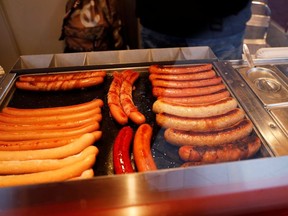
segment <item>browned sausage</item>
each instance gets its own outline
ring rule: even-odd
[[[233,143],[225,144],[217,146],[189,146],[185,145],[179,148],[178,152],[181,159],[185,161],[197,162],[206,163],[212,163],[221,162],[234,161],[251,158],[253,156],[257,153],[261,146],[261,142],[259,138],[255,135],[251,135],[244,138],[245,139],[237,140]],[[185,166],[188,164],[184,165]]]
[[[56,81],[46,82],[36,81],[32,82],[16,81],[15,85],[16,85],[17,88],[25,90],[36,91],[57,91],[59,90],[64,91],[68,90],[85,88],[93,86],[98,85],[104,82],[104,78],[99,76],[95,77],[93,77],[81,79],[67,80]]]
[[[154,73],[149,75],[149,80],[151,81],[155,79],[169,80],[173,81],[174,80],[180,81],[197,80],[214,78],[216,76],[216,72],[213,70],[209,70],[209,71],[193,73],[181,74],[154,74]]]
[[[185,145],[190,145],[205,146],[203,145],[212,146],[234,142],[237,140],[242,139],[247,136],[252,132],[253,128],[253,124],[247,119],[245,119],[228,128],[222,130],[216,131],[203,132],[183,131],[170,128],[166,129],[164,133],[164,137],[166,141],[174,145],[180,146]]]
[[[221,90],[221,91],[214,93],[206,95],[199,96],[183,97],[168,97],[170,96],[164,97],[158,97],[160,100],[169,102],[187,104],[201,104],[214,102],[225,98],[229,97],[230,95],[229,91],[225,90]]]
[[[152,65],[149,67],[149,71],[150,73],[169,74],[177,74],[194,73],[203,71],[207,71],[212,69],[212,64],[204,64],[200,65],[189,65],[181,66],[170,66],[156,65]]]
[[[184,97],[193,96],[206,95],[214,93],[227,88],[226,87],[223,83],[220,84],[202,87],[188,88],[182,88],[184,89],[178,88],[171,88],[157,87],[153,87],[152,92],[155,97]]]
[[[101,76],[99,77],[104,77],[106,76],[106,72],[104,71],[90,71],[86,72],[84,71],[82,72],[66,73],[39,75],[28,75],[20,76],[19,79],[21,81],[29,82],[33,82],[37,81],[44,82],[58,81],[69,80],[81,79],[94,77]]]
[[[183,91],[183,88],[190,88],[207,86],[216,85],[221,83],[222,79],[221,77],[216,77],[214,78],[207,79],[192,81],[174,81],[168,80],[170,81],[164,80],[159,80],[161,79],[153,80],[151,82],[153,87],[159,86],[157,87],[174,88],[181,88]]]
[[[238,108],[237,108],[221,115],[203,118],[194,118],[180,117],[164,113],[156,114],[156,121],[159,126],[167,128],[173,128],[178,130],[191,131],[210,131],[223,129],[231,126],[235,124],[244,118],[245,115],[243,110]]]

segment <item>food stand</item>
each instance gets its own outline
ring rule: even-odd
[[[188,214],[205,215],[238,215],[264,213],[278,213],[287,212],[288,201],[288,171],[287,166],[288,162],[287,107],[287,71],[288,59],[282,58],[255,59],[256,68],[250,68],[245,60],[237,61],[219,61],[208,47],[147,49],[116,51],[109,51],[85,53],[31,55],[21,56],[11,71],[0,77],[0,107],[11,106],[21,108],[34,108],[70,105],[85,102],[97,97],[104,100],[103,113],[103,119],[101,125],[103,135],[101,140],[95,144],[99,149],[96,162],[93,168],[95,176],[91,179],[9,187],[0,189],[1,198],[0,211],[1,215],[43,215],[48,214],[61,215],[65,214],[74,215],[82,214],[89,215],[153,215],[157,214],[166,215],[184,215]],[[164,143],[163,132],[155,123],[155,115],[152,111],[152,106],[154,101],[148,76],[148,67],[153,64],[172,65],[190,65],[211,63],[232,96],[237,99],[238,105],[246,112],[246,117],[252,121],[254,126],[254,131],[260,139],[262,144],[258,153],[250,159],[238,161],[209,164],[199,166],[181,167],[182,162],[177,153],[177,149]],[[113,71],[120,71],[130,69],[140,73],[139,79],[136,83],[133,94],[134,102],[147,119],[147,123],[153,125],[153,141],[151,145],[152,155],[158,167],[158,171],[141,172],[124,175],[115,175],[113,170],[112,149],[114,139],[121,127],[111,117],[107,103],[107,94],[112,78]],[[15,82],[20,76],[35,74],[56,74],[70,72],[88,71],[91,70],[104,70],[108,73],[106,79],[101,87],[59,92],[35,92],[20,90],[15,87]],[[132,124],[132,128],[136,130],[137,126]]]

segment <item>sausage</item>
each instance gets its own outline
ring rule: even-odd
[[[156,79],[167,80],[173,81],[174,80],[181,81],[198,80],[204,79],[208,79],[216,77],[216,73],[214,70],[211,70],[207,71],[194,73],[180,74],[158,74],[154,73],[149,75],[149,80],[152,81]]]
[[[98,109],[94,109],[81,112],[77,113],[71,113],[55,115],[50,115],[38,117],[31,114],[31,116],[17,116],[4,113],[0,113],[0,122],[12,123],[17,124],[25,124],[53,123],[57,123],[70,121],[74,121],[81,120],[92,117],[93,116],[96,120],[100,122],[102,119],[101,109],[100,108]]]
[[[83,171],[80,176],[74,177],[67,180],[78,180],[89,179],[94,177],[94,172],[92,168],[89,169],[84,171]]]
[[[113,149],[113,165],[115,174],[120,174],[133,173],[134,171],[133,167],[132,166],[130,154],[130,148],[133,138],[134,133],[132,128],[129,126],[125,126],[118,133],[114,142]]]
[[[47,159],[59,159],[74,155],[80,152],[87,147],[92,145],[95,142],[100,139],[102,135],[102,131],[95,131],[91,133],[86,133],[71,143],[67,144],[68,145],[53,148],[45,149],[34,150],[12,151],[0,151],[0,161],[3,160],[20,160],[18,161],[26,160]]]
[[[36,81],[32,82],[16,81],[15,85],[16,85],[17,88],[25,90],[34,91],[60,91],[58,90],[65,91],[74,89],[78,89],[85,88],[93,86],[98,85],[104,82],[104,78],[99,76],[95,77],[93,77],[81,79],[67,80],[56,81],[46,82]]]
[[[99,111],[100,110],[99,108],[103,107],[104,103],[103,100],[99,99],[94,99],[94,100],[87,102],[79,104],[67,106],[54,107],[48,108],[39,108],[29,109],[21,108],[5,107],[2,109],[2,113],[9,114],[9,115],[30,116],[38,116],[57,115],[61,115],[71,113],[77,113],[90,110],[95,109]]]
[[[149,71],[150,73],[169,74],[178,74],[193,73],[205,71],[211,70],[212,68],[212,64],[207,63],[209,64],[194,65],[190,66],[192,65],[186,66],[188,65],[182,66],[170,66],[156,65],[152,65],[149,67]]]
[[[106,72],[104,71],[90,71],[86,72],[82,71],[84,72],[65,73],[57,74],[35,75],[28,75],[20,76],[19,79],[20,81],[31,82],[36,82],[34,81],[40,82],[38,81],[43,82],[60,81],[67,80],[81,79],[95,77],[101,76],[99,77],[104,77],[106,76]]]
[[[34,124],[32,123],[28,123],[28,124],[23,122],[23,124],[17,123],[16,124],[12,123],[0,122],[0,131],[17,131],[46,130],[59,130],[78,127],[91,123],[99,124],[99,116],[92,116],[85,119],[83,119],[72,121],[63,122],[55,123],[51,122],[43,123],[38,123]]]
[[[89,146],[79,153],[75,155],[69,156],[65,158],[61,159],[53,159],[35,160],[15,161],[17,160],[7,161],[0,161],[0,173],[1,175],[6,174],[4,175],[11,174],[19,174],[32,173],[58,169],[67,166],[85,159],[88,155],[92,154],[96,157],[99,151],[97,147],[93,146]]]
[[[231,126],[235,124],[241,120],[244,119],[245,115],[244,111],[241,109],[237,108],[225,113],[217,116],[198,118],[194,118],[180,117],[168,114],[162,113],[156,114],[156,121],[159,126],[166,128],[173,128],[178,130],[191,131],[197,131],[201,132],[207,131],[211,131],[223,129]]]
[[[176,103],[172,103],[165,101],[160,100],[156,100],[153,104],[152,108],[153,112],[158,113],[165,113],[182,117],[198,118],[205,117],[210,117],[223,114],[228,112],[236,108],[237,106],[237,101],[233,97],[229,97],[218,101],[206,104],[201,104],[191,105]]]
[[[190,88],[207,86],[220,84],[222,82],[222,78],[220,77],[217,77],[213,78],[206,79],[191,81],[192,80],[186,81],[180,81],[162,80],[158,79],[154,80],[151,81],[153,87],[157,87],[174,88],[181,88],[183,91],[183,88]]]
[[[159,100],[166,101],[175,103],[190,104],[200,104],[209,103],[229,97],[230,95],[229,91],[225,90],[221,90],[221,91],[214,93],[206,95],[197,96],[185,97],[168,97],[170,96],[164,97],[158,97]]]
[[[80,137],[82,135],[74,135],[76,136],[61,137],[46,139],[23,140],[19,141],[0,141],[0,151],[14,151],[29,150],[44,149],[53,148],[66,145],[72,142],[76,139]]]
[[[140,73],[132,71],[130,73],[122,83],[120,91],[120,102],[122,106],[125,113],[131,121],[138,125],[143,124],[146,120],[145,116],[138,110],[133,101],[132,94],[132,88],[134,83],[138,78]]]
[[[171,144],[179,146],[186,145],[192,145],[203,146],[205,145],[210,146],[214,146],[234,142],[237,140],[242,139],[247,136],[252,132],[253,128],[253,124],[247,118],[229,127],[222,130],[205,132],[183,131],[170,128],[165,130],[164,135],[165,140]]]
[[[148,171],[157,170],[157,167],[152,156],[151,150],[151,146],[152,132],[153,132],[152,128],[149,124],[145,123],[140,125],[136,131],[133,144],[133,151],[134,159],[136,166],[137,170],[140,172]]]
[[[187,88],[182,88],[184,89],[178,88],[170,88],[158,87],[154,87],[152,88],[152,92],[154,97],[184,97],[193,96],[206,95],[210,94],[226,89],[226,86],[222,83],[220,83],[220,84],[208,86],[201,87]]]
[[[0,187],[8,187],[20,185],[36,184],[52,182],[56,182],[63,181],[79,176],[86,170],[91,168],[94,164],[96,159],[95,155],[91,154],[85,158],[76,163],[69,165],[59,169],[41,172],[28,174],[12,175],[0,176]]]
[[[94,131],[99,130],[100,126],[98,122],[91,122],[93,123],[88,123],[79,127],[59,130],[55,129],[56,130],[42,130],[22,131],[0,131],[0,140],[3,141],[18,141],[27,140],[40,139],[44,139],[62,137],[72,136],[79,135],[86,133],[89,133]]]
[[[221,145],[217,146],[189,146],[185,145],[180,147],[178,151],[179,155],[182,160],[191,162],[210,163],[233,161],[248,159],[252,157],[257,153],[261,146],[261,142],[259,138],[255,135],[251,135],[244,138],[240,140],[236,140],[235,142]],[[185,166],[188,164],[184,165]]]
[[[122,74],[118,72],[113,72],[113,80],[111,84],[110,85],[107,96],[107,100],[110,112],[113,118],[117,122],[122,125],[124,125],[128,123],[128,117],[124,111],[122,106],[120,102],[120,91],[123,80]]]

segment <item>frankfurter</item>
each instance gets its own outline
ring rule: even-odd
[[[214,93],[206,95],[199,96],[183,97],[158,97],[159,100],[166,101],[175,103],[190,104],[202,104],[214,102],[225,98],[229,97],[230,95],[229,91],[225,90],[221,90],[221,91]]]
[[[54,182],[64,181],[81,175],[84,171],[89,169],[94,165],[95,161],[96,160],[95,155],[91,154],[78,162],[72,164],[55,170],[51,170],[42,172],[26,174],[0,176],[0,187],[7,187],[20,185],[37,184],[43,183]]]
[[[134,123],[139,125],[144,123],[146,120],[145,116],[141,113],[135,105],[133,101],[132,94],[132,90],[134,82],[138,79],[140,73],[132,71],[126,77],[124,81],[122,83],[120,91],[120,102],[125,113],[131,121],[135,122]]]
[[[143,172],[148,171],[157,170],[157,167],[154,161],[151,151],[151,143],[152,135],[153,131],[151,126],[149,124],[145,123],[140,125],[136,131],[133,144],[133,151],[134,159],[136,166],[136,167],[139,172]]]
[[[95,77],[93,77],[82,79],[66,80],[56,81],[46,82],[36,81],[32,82],[16,81],[15,86],[20,89],[32,91],[60,91],[58,90],[65,91],[74,89],[78,89],[85,88],[93,86],[98,85],[104,82],[104,78],[99,76]]]
[[[181,88],[183,91],[183,88],[190,88],[207,86],[220,84],[222,82],[222,78],[220,77],[217,77],[213,78],[206,79],[191,81],[192,80],[187,81],[183,81],[159,80],[161,79],[152,80],[151,83],[153,87],[157,87],[174,88]]]
[[[226,89],[226,86],[222,83],[220,83],[220,84],[208,86],[201,87],[187,88],[182,88],[184,89],[178,88],[171,88],[157,87],[153,87],[152,89],[152,93],[154,97],[184,97],[193,96],[206,95],[210,94]]]
[[[253,128],[253,124],[248,119],[244,119],[230,127],[226,128],[222,130],[205,132],[183,131],[170,128],[165,130],[164,135],[165,140],[171,144],[179,146],[185,145],[210,146],[214,146],[234,142],[238,140],[248,136],[252,132]]]
[[[194,73],[180,74],[158,74],[154,73],[149,75],[149,80],[151,81],[156,79],[167,80],[173,81],[174,80],[181,81],[198,80],[204,79],[208,79],[216,77],[216,73],[214,70],[211,70],[207,71]]]
[[[113,165],[115,174],[120,174],[133,173],[134,171],[131,160],[130,151],[131,144],[133,140],[133,136],[134,134],[133,129],[129,126],[125,126],[118,133],[114,142],[113,149]]]
[[[89,133],[94,131],[99,130],[100,126],[98,122],[91,122],[78,127],[59,130],[55,129],[56,130],[41,130],[21,131],[0,131],[0,140],[3,141],[20,141],[27,140],[40,139],[44,139],[62,137],[73,136],[80,135],[85,133]]]
[[[66,145],[72,142],[76,139],[80,137],[82,135],[74,135],[76,136],[61,137],[46,139],[39,139],[15,141],[0,141],[0,151],[16,151],[29,150],[46,149],[53,148]]]
[[[87,147],[92,145],[94,143],[101,138],[103,132],[99,131],[95,131],[91,133],[86,133],[71,143],[67,144],[68,145],[53,148],[45,149],[34,150],[12,151],[0,151],[0,161],[3,160],[20,160],[18,161],[26,160],[47,159],[59,159],[67,157],[73,155],[77,154]]]
[[[61,122],[57,123],[49,122],[45,123],[38,123],[34,124],[32,123],[28,123],[28,124],[23,122],[23,124],[17,123],[16,124],[12,123],[0,122],[0,131],[29,131],[35,130],[33,131],[40,130],[59,130],[71,128],[74,128],[89,124],[96,123],[94,124],[99,124],[99,117],[97,116],[91,116],[91,117],[74,121]]]
[[[4,113],[0,113],[0,122],[12,123],[17,124],[32,124],[36,123],[37,124],[42,123],[47,123],[51,122],[56,123],[71,121],[75,121],[82,120],[84,119],[93,117],[100,122],[102,119],[101,109],[99,107],[98,109],[94,109],[81,112],[77,113],[70,113],[66,114],[52,115],[42,116],[38,118],[36,118],[32,113],[32,116],[17,116]]]
[[[122,106],[120,102],[120,91],[123,80],[122,74],[118,72],[114,72],[113,75],[113,80],[111,84],[110,85],[107,96],[107,100],[110,112],[113,118],[117,122],[122,125],[124,125],[128,123],[128,117],[124,111]]]
[[[6,174],[4,175],[11,174],[20,174],[31,173],[40,172],[57,169],[67,166],[85,159],[88,155],[92,154],[96,157],[99,151],[97,147],[93,146],[89,146],[79,153],[75,155],[69,156],[65,158],[61,159],[54,159],[34,160],[30,160],[18,161],[14,160],[10,161],[0,161],[0,173],[1,175]]]
[[[95,77],[101,76],[99,77],[104,77],[106,76],[106,72],[104,71],[89,71],[87,72],[80,72],[68,73],[54,74],[36,75],[28,75],[20,76],[19,79],[20,81],[31,82],[46,82],[57,81],[70,80],[81,79]]]
[[[150,73],[167,74],[178,74],[193,73],[205,71],[211,70],[212,68],[212,64],[200,64],[202,65],[184,66],[170,66],[156,65],[152,65],[149,67],[149,71]]]
[[[92,168],[89,169],[84,171],[83,171],[80,176],[74,177],[67,180],[78,180],[89,179],[94,177],[94,172]]]
[[[94,100],[87,102],[79,104],[67,106],[54,107],[48,108],[36,108],[32,109],[22,108],[4,107],[2,110],[2,114],[3,113],[11,115],[28,116],[38,116],[57,115],[61,115],[70,113],[77,113],[81,112],[95,109],[101,112],[99,108],[103,107],[104,103],[103,100],[99,99],[94,99]]]
[[[181,146],[178,151],[180,158],[185,161],[208,163],[224,162],[241,160],[250,158],[257,153],[261,146],[261,140],[255,135],[251,135],[253,136],[248,136],[240,140],[236,140],[235,142],[221,145],[217,146]],[[184,165],[185,166],[188,164]]]
[[[200,104],[190,105],[177,103],[173,103],[166,101],[160,100],[156,100],[153,104],[152,108],[153,112],[158,113],[165,113],[182,117],[198,118],[205,117],[210,117],[223,114],[228,112],[236,108],[237,106],[237,101],[233,97],[229,97],[218,101],[206,104]]]
[[[162,113],[156,114],[156,123],[160,126],[166,128],[173,128],[178,130],[191,131],[197,131],[201,132],[208,131],[213,131],[223,129],[231,126],[235,124],[241,120],[244,119],[245,115],[244,111],[241,109],[237,108],[225,113],[220,115],[208,117],[198,118],[194,118],[180,117],[164,113]]]

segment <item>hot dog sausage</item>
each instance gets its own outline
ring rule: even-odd
[[[120,91],[120,102],[126,115],[135,123],[139,125],[144,123],[146,120],[145,116],[138,110],[133,101],[132,94],[132,89],[134,82],[138,79],[139,75],[139,73],[138,72],[130,71],[129,75],[127,75],[125,80],[122,83]]]
[[[149,71],[150,73],[169,74],[177,74],[194,73],[203,71],[207,71],[212,69],[212,64],[202,64],[202,65],[184,66],[170,66],[156,65],[152,65],[149,67]]]
[[[172,81],[175,80],[182,81],[197,80],[214,78],[216,76],[216,72],[213,70],[209,70],[209,71],[193,73],[181,74],[158,74],[154,73],[149,75],[149,80],[151,81],[155,79],[168,80]]]
[[[156,114],[156,121],[159,126],[167,128],[173,128],[178,130],[191,131],[201,131],[199,132],[218,130],[226,128],[231,126],[243,119],[245,115],[243,110],[238,108],[237,108],[221,115],[209,117],[201,118],[194,118],[180,117],[168,114],[162,113]]]
[[[158,97],[186,97],[193,96],[206,95],[210,94],[226,89],[226,86],[222,83],[220,84],[202,87],[186,88],[182,89],[178,88],[171,88],[157,87],[153,87],[152,90],[153,96]]]
[[[69,156],[65,158],[61,159],[52,159],[36,160],[14,161],[16,160],[8,161],[0,161],[0,174],[19,174],[32,173],[58,169],[67,166],[85,159],[88,155],[93,154],[95,158],[99,151],[97,147],[93,146],[89,146],[79,153],[75,155]]]
[[[113,75],[113,80],[111,84],[107,95],[107,99],[110,112],[115,121],[122,125],[124,125],[128,123],[128,117],[124,111],[122,106],[120,102],[120,91],[123,80],[123,78],[122,74],[118,72],[114,72]]]
[[[26,174],[14,175],[0,176],[0,187],[5,187],[21,185],[34,184],[63,181],[79,176],[86,170],[91,168],[94,164],[96,159],[94,154],[90,154],[85,158],[76,163],[69,165],[59,169],[41,172],[36,173]]]
[[[261,146],[261,141],[256,135],[252,135],[240,140],[235,141],[234,143],[230,143],[217,146],[187,146],[187,145],[180,147],[178,152],[181,159],[185,161],[208,163],[224,162],[241,160],[250,158],[257,153]],[[185,166],[188,164],[184,165]]]
[[[186,81],[180,81],[162,80],[158,79],[154,80],[151,81],[153,87],[159,86],[157,87],[174,88],[181,88],[183,91],[183,88],[190,88],[207,86],[220,84],[222,80],[222,78],[220,77],[216,77],[214,78],[206,79],[191,81],[192,80]]]
[[[137,170],[140,172],[155,170],[157,170],[157,167],[152,156],[151,149],[152,129],[152,128],[149,124],[145,123],[146,124],[141,124],[138,128],[135,134],[133,145],[133,153],[136,166]]]
[[[98,122],[93,122],[80,126],[80,127],[64,129],[60,130],[42,130],[22,131],[0,131],[0,140],[3,141],[21,141],[25,140],[42,139],[54,138],[72,136],[80,135],[85,133],[89,133],[94,131],[99,130],[100,126]]]
[[[98,85],[104,82],[104,78],[99,76],[95,77],[92,77],[83,79],[65,80],[58,81],[44,82],[39,81],[29,82],[16,81],[15,86],[20,89],[34,91],[57,91],[59,90],[64,91],[68,90],[85,88],[93,86]]]
[[[152,108],[153,112],[158,113],[165,113],[182,117],[189,117],[194,118],[209,117],[223,114],[228,112],[237,107],[237,102],[233,97],[229,97],[218,101],[207,104],[189,105],[186,104],[172,103],[165,101],[160,100],[156,100],[153,104]]]
[[[2,109],[2,113],[9,114],[9,115],[30,116],[38,116],[57,115],[61,115],[71,113],[77,113],[81,112],[95,109],[101,112],[99,108],[103,107],[104,103],[103,100],[99,99],[95,99],[93,100],[85,103],[68,106],[55,107],[49,108],[43,108],[25,109],[21,108],[5,107]]]
[[[164,137],[166,141],[174,145],[180,146],[183,145],[192,145],[203,146],[205,145],[210,146],[214,146],[222,144],[234,142],[237,140],[242,139],[247,136],[252,132],[253,128],[253,124],[247,119],[245,119],[228,128],[222,130],[216,131],[203,132],[183,131],[170,128],[166,129],[164,133]]]
[[[0,161],[3,160],[26,160],[47,159],[59,159],[67,157],[73,155],[77,154],[87,147],[92,145],[95,142],[100,139],[102,135],[102,131],[95,131],[92,133],[87,133],[83,135],[82,136],[71,143],[67,145],[48,149],[31,150],[15,151],[0,151]]]
[[[87,78],[101,76],[99,77],[104,77],[106,76],[106,72],[104,71],[89,71],[87,72],[82,72],[66,73],[56,74],[38,75],[30,75],[20,76],[19,79],[21,81],[29,82],[33,82],[37,81],[43,82],[60,81],[67,80],[82,79]]]
[[[221,90],[221,91],[211,94],[199,96],[183,97],[168,97],[170,96],[164,97],[158,97],[159,100],[166,101],[175,103],[190,104],[201,104],[214,102],[225,98],[229,97],[230,95],[229,91],[225,90]]]
[[[94,173],[93,169],[89,169],[84,171],[83,171],[80,176],[74,177],[67,180],[78,180],[89,179],[94,177]]]
[[[133,129],[129,126],[124,126],[119,132],[114,142],[113,149],[113,160],[114,172],[117,174],[133,173],[134,171],[133,167],[132,166],[130,152],[130,148],[133,138]]]

